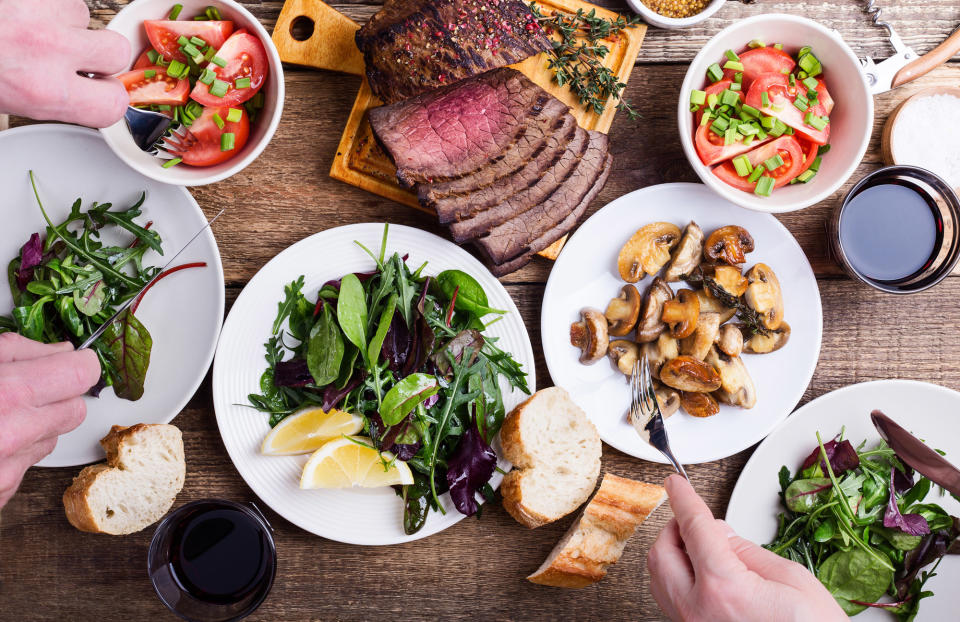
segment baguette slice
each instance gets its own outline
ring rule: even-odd
[[[504,507],[517,521],[532,529],[554,521],[571,513],[587,500],[595,488],[600,469],[601,443],[597,430],[564,389],[553,387],[539,391],[515,408],[506,418],[501,431],[501,440],[505,458],[514,465],[514,469],[505,475],[501,488]]]
[[[527,578],[532,582],[544,585],[568,588],[583,588],[600,580],[607,574],[607,568],[619,560],[628,541],[640,524],[667,499],[667,494],[663,487],[633,480],[606,473],[597,492],[580,517],[571,527],[555,547],[539,569]]]
[[[67,518],[72,525],[81,531],[122,535],[139,531],[159,520],[170,508],[183,485],[185,476],[185,461],[181,432],[176,426],[163,424],[137,424],[130,427],[115,426],[100,442],[107,455],[107,462],[89,466],[83,469],[62,496]]]

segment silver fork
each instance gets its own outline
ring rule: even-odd
[[[196,139],[181,123],[174,124],[172,118],[162,113],[136,108],[129,106],[124,116],[126,124],[136,145],[142,150],[161,159],[167,160],[177,157],[187,150]]]
[[[689,478],[682,465],[676,458],[670,449],[668,437],[660,407],[657,401],[650,371],[648,359],[644,352],[641,362],[637,361],[634,365],[631,376],[631,396],[630,421],[640,436],[663,454],[674,467],[676,471],[689,481]]]

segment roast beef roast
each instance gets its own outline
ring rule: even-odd
[[[386,0],[384,5],[356,34],[356,43],[364,56],[368,81],[374,94],[386,103],[396,102],[486,71],[518,62],[532,55],[551,49],[551,42],[522,0]]]
[[[434,209],[457,242],[473,242],[498,276],[516,270],[575,226],[605,182],[611,166],[606,134],[581,129],[567,107],[514,69],[503,67],[398,102],[370,110],[369,117],[375,136],[397,166],[397,177],[404,186],[414,186],[421,204]]]

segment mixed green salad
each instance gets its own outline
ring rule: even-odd
[[[158,274],[159,268],[144,265],[144,255],[151,249],[163,256],[161,235],[149,223],[142,225],[136,222],[146,197],[143,193],[131,207],[113,210],[111,203],[94,203],[84,211],[79,197],[72,205],[69,216],[59,224],[54,224],[41,203],[31,171],[30,178],[40,211],[47,224],[46,231],[33,233],[8,265],[7,274],[14,307],[10,316],[0,316],[0,332],[15,332],[33,340],[49,343],[68,341],[79,345],[113,315],[117,307],[139,293]],[[135,315],[140,300],[136,300],[92,345],[101,363],[102,378],[90,391],[96,397],[105,387],[112,386],[117,397],[134,401],[142,398],[153,342],[150,333]],[[124,245],[108,245],[101,240],[101,232],[108,230],[131,235],[133,239]],[[204,262],[171,267],[155,280],[186,268],[205,266]]]
[[[386,257],[387,224],[378,255],[358,243],[376,263],[371,272],[349,274],[323,284],[314,297],[304,294],[304,276],[287,285],[269,338],[265,345],[267,365],[260,382],[261,393],[248,396],[251,406],[270,415],[271,427],[303,407],[319,406],[326,412],[336,407],[363,416],[364,429],[379,452],[391,452],[391,458],[382,453],[380,459],[405,461],[414,475],[414,483],[396,491],[404,499],[404,530],[409,535],[423,527],[429,510],[445,512],[438,496],[448,490],[457,509],[466,516],[478,512],[477,492],[489,500],[494,492],[489,482],[496,468],[496,454],[490,445],[506,415],[500,381],[529,394],[525,373],[511,355],[496,347],[497,339],[483,333],[506,312],[491,308],[482,286],[468,273],[448,269],[435,276],[424,275],[425,263],[412,270],[398,253]],[[485,316],[498,316],[485,324]]]
[[[931,480],[918,476],[883,442],[869,449],[864,442],[855,447],[841,436],[824,443],[817,433],[818,444],[793,476],[786,465],[780,469],[781,500],[786,509],[780,514],[777,538],[764,547],[804,565],[820,579],[848,615],[855,615],[869,608],[883,608],[905,622],[913,620],[918,613],[921,599],[934,595],[924,588],[945,554],[960,553],[960,519],[947,513],[940,505],[925,501],[932,488]]]

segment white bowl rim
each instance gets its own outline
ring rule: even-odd
[[[187,178],[169,179],[170,175],[166,175],[170,169],[164,169],[158,166],[144,166],[125,157],[111,129],[125,123],[122,119],[113,125],[99,130],[107,144],[120,160],[141,174],[153,180],[168,184],[190,186],[199,186],[211,184],[230,177],[246,168],[250,164],[257,159],[272,139],[282,117],[285,95],[285,82],[281,60],[270,35],[263,26],[258,18],[242,5],[234,0],[211,0],[210,5],[224,5],[245,18],[261,40],[267,53],[271,72],[275,72],[277,80],[277,90],[275,110],[260,141],[254,145],[244,157],[229,161],[233,164],[218,173],[206,175],[199,175],[194,179]],[[105,28],[111,31],[115,19],[126,11],[152,1],[160,4],[162,0],[134,0],[119,11]],[[124,134],[129,135],[125,127],[122,127]],[[202,167],[190,170],[203,171]]]
[[[662,28],[669,29],[677,29],[682,28],[700,23],[711,17],[725,4],[726,0],[712,0],[701,12],[691,16],[683,18],[674,18],[661,15],[657,13],[645,5],[642,0],[627,0],[627,4],[635,11],[641,15],[648,24]]]
[[[864,158],[872,136],[874,109],[873,97],[864,78],[859,81],[867,103],[866,115],[869,121],[865,126],[869,129],[862,138],[857,154],[834,184],[825,186],[812,196],[780,204],[776,204],[768,199],[762,200],[730,187],[718,180],[700,160],[693,145],[691,117],[687,95],[694,86],[695,76],[693,70],[705,58],[711,43],[734,30],[768,22],[791,22],[813,28],[832,40],[858,70],[859,74],[860,61],[838,32],[806,17],[779,13],[757,15],[736,21],[714,35],[692,60],[682,83],[678,105],[678,127],[684,152],[691,166],[703,182],[720,195],[743,208],[768,213],[782,213],[800,210],[816,205],[833,194],[851,177]]]

